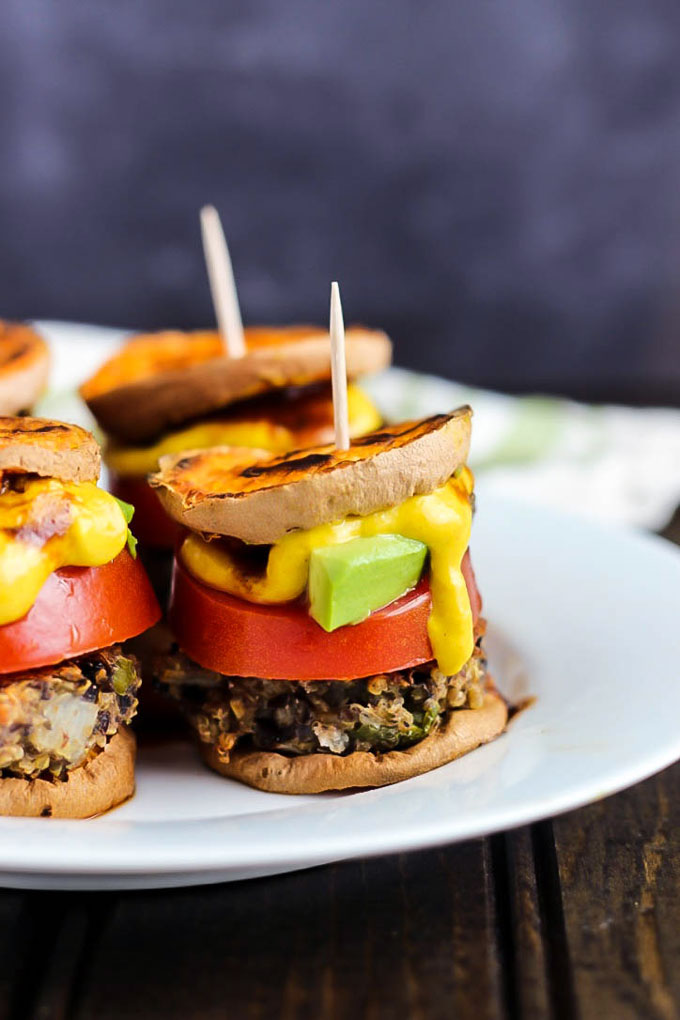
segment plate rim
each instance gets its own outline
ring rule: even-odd
[[[108,856],[83,856],[75,863],[63,856],[55,856],[54,843],[60,844],[60,834],[83,834],[83,820],[57,820],[0,818],[0,873],[28,876],[102,881],[148,876],[150,880],[187,876],[190,883],[199,882],[201,873],[219,873],[225,880],[236,870],[257,873],[258,869],[290,870],[338,860],[422,849],[505,831],[573,810],[613,794],[655,774],[680,758],[680,728],[677,737],[638,755],[625,766],[609,765],[597,782],[598,792],[594,795],[592,778],[565,785],[563,789],[529,797],[526,809],[519,812],[516,804],[496,806],[485,816],[471,816],[469,825],[452,830],[446,819],[435,816],[427,824],[402,822],[380,835],[371,829],[341,829],[321,840],[316,832],[312,846],[305,846],[304,839],[287,840],[282,847],[276,839],[254,848],[251,841],[241,841],[235,850],[228,840],[205,843],[200,839],[201,828],[227,826],[231,820],[249,815],[262,826],[283,817],[323,814],[329,804],[350,805],[359,796],[364,804],[381,791],[364,791],[296,807],[294,801],[269,811],[183,820],[154,820],[146,822],[102,818],[89,830],[99,848],[124,833],[142,829],[147,833],[180,828],[186,829],[195,849],[190,855],[186,844],[166,845],[162,854],[153,848],[151,839],[125,849],[135,849],[136,860],[127,854],[116,860],[113,846]],[[565,520],[579,532],[588,531],[593,539],[599,534],[627,543],[631,542],[655,557],[660,556],[680,573],[680,549],[664,538],[635,529],[586,521],[566,512],[530,505],[492,493],[492,487],[480,486],[485,498],[496,504],[496,513],[510,506],[515,513],[545,516],[557,525]],[[21,846],[21,835],[50,832],[36,826],[51,826],[54,838],[41,841],[49,864]],[[520,731],[528,714],[511,723],[511,730]],[[388,789],[397,797],[402,783]],[[11,847],[3,837],[10,837]]]

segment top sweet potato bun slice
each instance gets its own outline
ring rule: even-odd
[[[149,478],[168,513],[181,524],[196,531],[234,537],[251,544],[271,544],[292,530],[307,529],[352,515],[364,515],[399,504],[414,494],[429,492],[445,482],[466,460],[470,442],[471,408],[462,407],[452,413],[387,427],[353,441],[349,451],[339,451],[330,445],[273,457],[263,452],[223,447],[162,457],[159,472]]]
[[[328,334],[317,328],[300,326],[281,329],[245,329],[247,355],[236,360],[225,355],[218,334],[209,332],[191,333],[169,332],[134,337],[81,387],[81,394],[102,428],[118,440],[129,443],[148,441],[169,428],[223,408],[234,402],[288,386],[304,386],[330,379],[330,350]],[[346,333],[347,368],[350,378],[380,370],[390,364],[392,344],[384,333],[351,326]]]
[[[49,355],[46,343],[34,330],[25,324],[4,322],[0,320],[0,415],[12,415],[23,410],[29,410],[45,389],[47,381],[49,365]]]
[[[0,481],[4,474],[33,474],[74,482],[97,481],[100,470],[100,453],[98,445],[92,434],[78,426],[46,419],[27,417],[0,417]]]

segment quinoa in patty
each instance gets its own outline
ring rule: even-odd
[[[311,753],[348,754],[354,751],[384,752],[406,748],[435,732],[450,711],[481,708],[487,683],[486,661],[480,646],[484,625],[480,619],[474,654],[456,676],[444,676],[433,663],[403,671],[347,681],[299,681],[230,677],[206,670],[179,653],[166,658],[157,673],[156,686],[179,701],[184,713],[202,741],[216,747],[220,757],[226,762],[235,746],[298,755]]]
[[[137,709],[137,692],[141,683],[137,661],[132,656],[123,655],[119,644],[60,664],[6,677],[0,681],[0,777],[36,778],[40,776],[66,779],[66,772],[83,764],[101,750],[121,726],[130,722]]]

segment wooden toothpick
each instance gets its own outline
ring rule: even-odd
[[[330,312],[330,332],[332,383],[332,393],[334,413],[335,443],[336,448],[340,450],[347,450],[350,446],[348,411],[347,383],[344,322],[339,287],[337,282],[331,282]]]
[[[231,261],[219,215],[214,206],[209,205],[202,208],[200,215],[204,251],[211,292],[218,328],[225,348],[229,355],[235,358],[242,357],[246,352],[243,327]]]

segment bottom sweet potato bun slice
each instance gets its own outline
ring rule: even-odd
[[[135,736],[126,728],[121,728],[111,739],[104,748],[85,764],[69,772],[66,779],[55,781],[47,779],[0,778],[0,815],[7,816],[69,818],[87,818],[107,811],[132,797],[135,791],[134,769],[136,748]]]
[[[227,762],[221,759],[214,745],[201,743],[200,748],[203,759],[215,771],[265,791],[286,794],[310,794],[336,790],[389,785],[432,770],[450,762],[500,735],[506,726],[508,715],[507,706],[501,697],[492,690],[487,690],[482,708],[453,711],[437,731],[409,748],[379,754],[361,751],[342,756],[317,753],[290,757],[277,753],[258,751],[234,751]]]
[[[352,515],[366,515],[386,507],[398,505],[415,494],[430,492],[445,482],[466,462],[470,440],[471,408],[462,407],[452,413],[387,427],[354,440],[349,451],[339,451],[330,445],[273,457],[266,452],[222,447],[161,458],[160,471],[150,478],[167,512],[179,523],[193,530],[233,537],[251,544],[273,544],[292,530],[307,529]]]
[[[49,366],[49,353],[45,341],[31,328],[25,324],[0,321],[0,415],[13,415],[30,409],[46,388]]]

